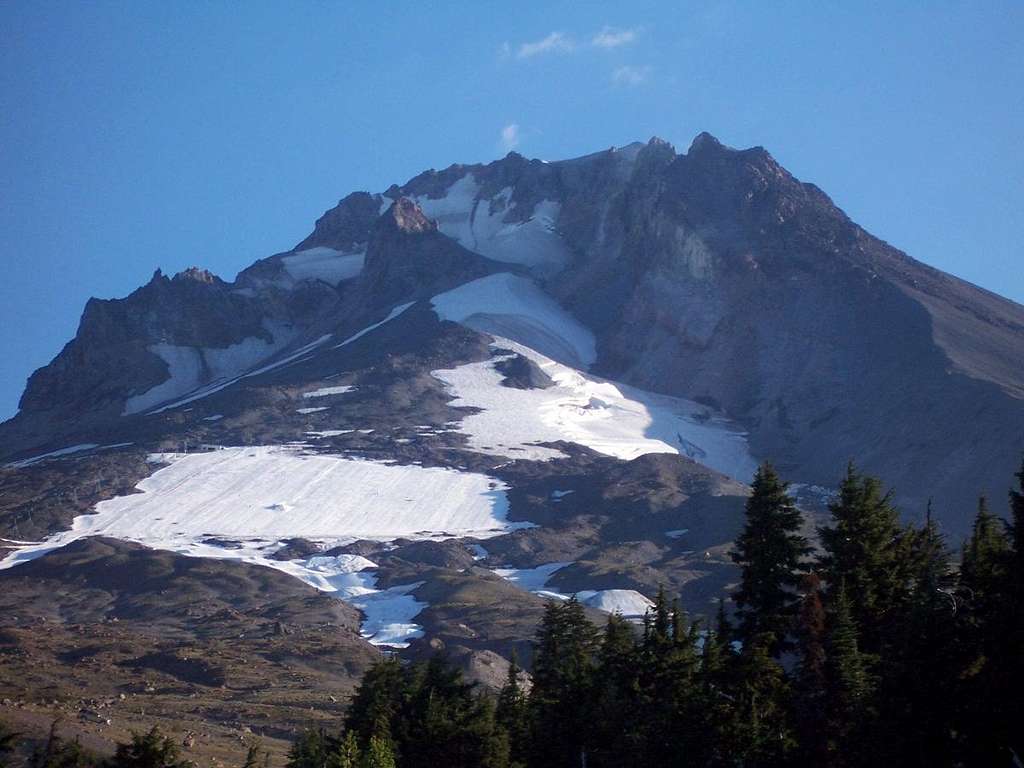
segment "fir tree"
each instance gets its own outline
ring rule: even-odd
[[[820,578],[814,572],[804,577],[802,584],[802,596],[796,632],[798,657],[794,681],[794,699],[795,734],[798,741],[797,762],[802,766],[813,768],[827,764],[828,754],[826,706],[828,693],[827,687],[825,642],[826,638],[826,613],[822,602]]]
[[[306,729],[300,733],[299,737],[292,743],[288,757],[287,768],[323,768],[327,767],[330,748],[328,739],[322,730],[316,729]]]
[[[592,724],[589,715],[592,699],[597,641],[596,630],[586,617],[582,607],[574,597],[563,604],[548,602],[537,637],[530,702],[533,715],[533,766],[559,768],[585,761]]]
[[[889,494],[883,494],[879,480],[858,473],[851,461],[840,486],[838,501],[829,505],[834,525],[818,529],[825,554],[820,558],[818,566],[830,590],[837,590],[840,584],[844,584],[852,614],[861,635],[865,650],[876,652],[880,650],[884,622],[897,605],[901,588],[900,565],[901,530],[898,523],[898,514],[891,504]]]
[[[740,586],[733,598],[739,608],[739,636],[746,644],[756,636],[768,636],[771,653],[777,654],[788,646],[787,637],[792,629],[797,599],[796,590],[802,567],[801,561],[810,551],[807,540],[799,534],[803,518],[786,492],[786,487],[769,463],[764,463],[757,471],[752,482],[752,493],[746,503],[746,521],[731,557],[741,568]]]
[[[513,649],[505,683],[499,693],[495,717],[498,725],[504,729],[508,736],[510,748],[510,761],[513,766],[523,766],[528,755],[529,717],[528,699],[522,685],[523,670],[519,667],[517,652]]]
[[[346,731],[335,749],[328,757],[327,768],[361,768],[362,758],[358,740],[354,731]]]
[[[163,736],[155,725],[151,730],[144,734],[133,733],[131,743],[119,744],[112,761],[114,768],[189,768],[189,761],[181,759],[177,746],[171,739]]]
[[[396,768],[396,760],[391,746],[387,738],[381,735],[371,735],[363,760],[361,768]]]
[[[826,664],[829,748],[834,765],[860,765],[861,737],[865,734],[868,722],[873,711],[873,685],[869,671],[870,659],[862,653],[859,647],[857,624],[845,585],[840,584],[834,597],[827,638],[827,660]]]

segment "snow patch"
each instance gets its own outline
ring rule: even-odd
[[[351,279],[359,275],[364,265],[365,251],[346,253],[327,247],[321,246],[294,252],[281,258],[282,265],[290,277],[296,281],[311,279],[321,280],[335,287],[343,281]]]
[[[513,189],[506,187],[490,198],[479,198],[480,188],[473,174],[469,173],[454,182],[442,197],[432,199],[423,195],[414,198],[426,216],[436,220],[440,231],[456,240],[465,248],[497,261],[519,264],[548,273],[556,271],[568,263],[570,256],[568,249],[555,228],[560,211],[560,203],[544,199],[525,217],[518,215],[517,204],[511,200]]]
[[[319,407],[308,407],[296,409],[296,412],[300,414],[307,415],[309,414],[323,411],[328,410],[329,406],[323,406]]]
[[[580,368],[589,367],[596,359],[596,344],[593,334],[540,289],[530,279],[506,273],[498,273],[469,282],[432,298],[432,305],[439,318],[462,324],[479,331],[515,340],[553,359]]]
[[[355,386],[337,386],[335,387],[330,387],[322,388],[309,392],[303,393],[303,398],[315,398],[328,396],[345,394],[355,390]]]
[[[679,453],[746,483],[757,467],[747,447],[746,435],[726,420],[710,414],[705,407],[691,401],[656,394],[585,374],[510,340],[497,338],[492,346],[511,350],[533,360],[556,384],[546,389],[516,389],[502,386],[503,375],[494,367],[504,357],[464,365],[454,369],[432,371],[433,375],[445,383],[454,398],[450,405],[480,409],[464,418],[460,426],[471,450],[491,455],[532,460],[547,460],[565,456],[560,451],[536,444],[560,441],[577,443],[607,455],[629,460],[648,453]]]

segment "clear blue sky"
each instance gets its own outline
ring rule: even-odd
[[[684,3],[680,2],[496,3],[288,3],[24,2],[0,3],[0,227],[0,419],[13,413],[27,374],[50,359],[73,334],[87,297],[121,297],[146,281],[157,266],[170,273],[196,263],[229,278],[257,258],[290,248],[310,231],[314,219],[352,189],[382,190],[427,168],[498,158],[512,146],[525,155],[554,160],[660,135],[684,151],[695,134],[706,129],[732,146],[764,145],[798,177],[816,183],[865,228],[927,262],[1024,303],[1024,3]]]

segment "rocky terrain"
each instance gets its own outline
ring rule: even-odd
[[[741,523],[746,486],[758,461],[773,459],[814,521],[850,458],[891,485],[906,518],[918,519],[928,498],[953,544],[965,533],[979,492],[1000,496],[1024,449],[1024,308],[915,261],[857,227],[817,188],[794,179],[763,149],[733,150],[702,133],[684,155],[657,139],[562,162],[531,161],[515,153],[488,165],[453,165],[376,194],[356,191],[323,215],[297,248],[259,261],[228,282],[196,267],[169,278],[160,273],[125,299],[88,302],[76,337],[28,382],[18,415],[0,426],[0,586],[4,708],[35,728],[57,711],[106,744],[137,724],[159,721],[192,742],[199,758],[222,761],[239,752],[251,731],[277,748],[289,736],[260,726],[294,729],[341,708],[354,679],[383,650],[412,658],[443,650],[486,686],[501,681],[513,648],[528,662],[530,636],[546,601],[577,593],[595,617],[616,609],[638,621],[659,586],[680,597],[691,614],[709,615],[736,575],[727,553]]]

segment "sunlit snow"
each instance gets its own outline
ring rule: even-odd
[[[746,435],[696,403],[649,392],[582,373],[509,340],[497,338],[493,345],[531,358],[556,384],[548,389],[519,389],[502,386],[503,374],[493,367],[499,358],[432,372],[447,386],[454,397],[453,406],[481,409],[463,419],[459,430],[468,436],[468,448],[484,454],[543,461],[564,456],[563,452],[536,444],[563,441],[578,443],[603,454],[629,460],[648,453],[679,453],[746,483],[757,467],[747,448]]]

